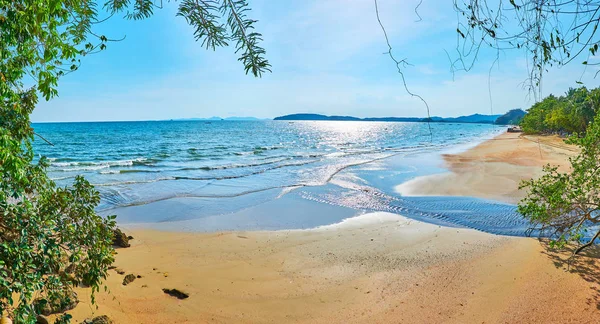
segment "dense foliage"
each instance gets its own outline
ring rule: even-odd
[[[39,95],[48,100],[58,94],[57,87],[60,77],[77,69],[83,56],[105,49],[109,38],[94,33],[92,26],[106,19],[99,17],[99,12],[108,15],[121,14],[130,19],[140,19],[150,16],[157,7],[152,0],[109,0],[102,3],[90,0],[0,0],[0,283],[0,313],[7,314],[18,323],[35,323],[37,313],[48,311],[48,306],[57,307],[72,303],[72,287],[84,284],[92,287],[92,294],[98,290],[113,260],[112,231],[115,225],[114,217],[102,218],[93,211],[99,202],[99,193],[84,179],[79,176],[69,188],[60,188],[45,174],[49,163],[45,157],[35,158],[32,146],[35,134],[31,126],[29,117],[38,101]],[[252,31],[254,21],[246,18],[246,2],[241,0],[199,1],[184,0],[180,2],[178,15],[184,17],[195,29],[195,36],[208,48],[227,45],[228,41],[234,41],[246,71],[258,76],[269,69],[269,63],[263,58],[264,50],[257,45],[262,36]],[[68,315],[61,320],[67,323]]]
[[[584,87],[576,89],[571,89],[563,96],[557,97],[550,95],[543,100],[535,104],[529,109],[527,114],[523,119],[520,124],[526,133],[570,133],[585,133],[589,125],[594,119],[600,107],[600,88],[589,90]]]
[[[519,204],[518,208],[519,212],[531,221],[536,229],[541,229],[543,234],[549,235],[553,238],[552,245],[561,247],[570,241],[574,241],[580,245],[583,238],[586,242],[574,250],[574,255],[591,244],[600,234],[599,224],[600,219],[600,114],[587,130],[584,137],[573,136],[568,142],[577,145],[581,148],[581,153],[570,159],[571,165],[571,172],[564,173],[558,172],[557,168],[549,166],[544,168],[545,173],[540,179],[523,182],[521,187],[528,189],[528,195]]]

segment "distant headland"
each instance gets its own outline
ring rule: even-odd
[[[365,121],[388,122],[422,122],[445,123],[472,123],[487,124],[510,125],[517,125],[522,118],[527,113],[521,109],[513,109],[504,114],[491,115],[479,114],[474,114],[465,116],[453,117],[442,117],[434,116],[430,118],[416,117],[370,117],[362,118],[351,116],[326,115],[310,113],[297,113],[276,117],[272,120],[291,121]],[[171,119],[174,121],[251,121],[270,120],[253,117],[211,117],[209,118],[189,118]]]
[[[184,118],[172,119],[170,120],[177,121],[252,121],[267,120],[254,117],[239,117],[235,116],[233,117],[229,117],[221,118],[223,117],[213,116],[215,117],[205,118]]]
[[[494,124],[504,125],[517,123],[527,113],[520,109],[514,109],[503,115],[492,115],[474,114],[466,116],[444,118],[435,116],[430,118],[410,117],[373,117],[361,118],[350,116],[328,116],[319,114],[305,113],[299,113],[276,117],[274,120],[301,121],[370,121],[393,122],[428,122],[451,123],[471,123]]]

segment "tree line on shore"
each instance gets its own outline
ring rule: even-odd
[[[585,87],[571,88],[562,96],[557,97],[552,95],[533,105],[528,111],[521,121],[520,125],[525,133],[534,134],[572,134],[576,133],[581,134],[585,133],[597,114],[598,107],[600,107],[600,88],[589,90]]]

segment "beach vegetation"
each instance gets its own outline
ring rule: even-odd
[[[0,314],[11,318],[17,323],[35,323],[37,314],[69,309],[75,303],[72,288],[81,284],[91,287],[92,300],[113,261],[113,230],[115,226],[115,216],[101,217],[94,211],[100,200],[99,192],[84,178],[77,176],[69,187],[59,187],[46,175],[50,160],[35,155],[32,145],[34,138],[44,139],[30,126],[30,117],[40,97],[48,101],[58,95],[58,82],[60,78],[77,70],[83,57],[106,49],[112,39],[94,32],[94,27],[116,15],[135,20],[146,18],[162,6],[162,2],[147,0],[126,1],[118,0],[95,1],[91,0],[0,0],[0,253]],[[177,15],[183,17],[194,29],[194,37],[208,50],[233,43],[246,72],[256,76],[269,71],[270,65],[264,57],[265,51],[260,47],[261,35],[254,31],[254,20],[247,18],[248,8],[245,0],[199,1],[184,0],[179,2]],[[66,323],[70,317],[65,313],[57,322]]]
[[[589,90],[585,87],[581,87],[576,89],[571,88],[565,95],[558,97],[551,95],[536,103],[531,107],[521,121],[520,125],[525,133],[532,134],[584,134],[600,109],[600,88]]]
[[[544,173],[540,178],[523,182],[519,188],[528,190],[528,194],[518,205],[518,211],[532,223],[531,233],[535,231],[542,235],[546,235],[551,238],[550,247],[557,248],[563,248],[569,243],[573,243],[577,246],[573,250],[573,256],[590,246],[600,237],[600,115],[596,115],[594,122],[590,124],[585,135],[581,136],[575,134],[568,139],[568,143],[579,146],[581,150],[580,154],[570,158],[570,170],[566,172],[559,172],[557,167],[548,165],[544,169]]]

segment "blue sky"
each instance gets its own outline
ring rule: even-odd
[[[252,116],[270,118],[285,114],[301,112],[361,116],[426,116],[426,110],[422,103],[405,92],[394,64],[385,53],[388,49],[377,21],[372,0],[314,0],[292,1],[252,0],[249,16],[260,21],[255,26],[264,36],[263,44],[273,71],[259,79],[245,74],[232,47],[208,51],[194,40],[191,29],[182,18],[175,16],[177,2],[167,2],[164,9],[156,11],[154,16],[144,21],[129,21],[116,17],[98,26],[96,32],[111,38],[127,37],[123,42],[109,43],[106,51],[82,59],[83,65],[78,71],[63,78],[59,86],[59,97],[49,102],[41,102],[31,117],[33,121],[71,121],[146,120],[222,116]],[[527,75],[524,53],[506,52],[501,55],[499,65],[488,74],[496,52],[482,52],[473,70],[452,75],[445,49],[452,53],[456,43],[456,15],[452,8],[452,0],[425,0],[419,11],[424,20],[418,22],[414,9],[419,0],[379,0],[381,18],[387,30],[396,56],[405,59],[414,65],[406,68],[407,85],[429,103],[432,115],[453,116],[477,113],[502,113],[516,107],[528,108],[534,100],[521,86]],[[542,89],[544,94],[563,94],[582,75],[583,67],[577,63],[546,74]],[[591,70],[584,74],[583,81],[590,87],[599,86]]]

